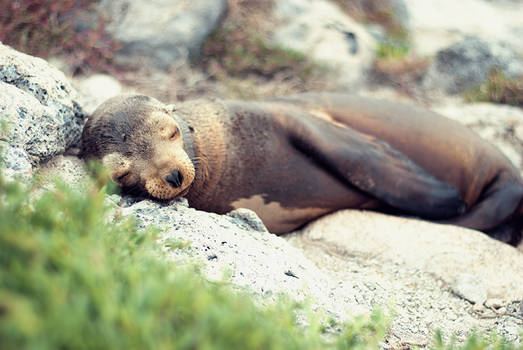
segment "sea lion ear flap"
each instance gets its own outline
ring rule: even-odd
[[[445,182],[437,179],[412,161],[407,156],[395,149],[385,142],[372,136],[347,127],[342,128],[319,119],[301,118],[295,118],[291,125],[287,125],[290,141],[293,146],[334,176],[349,186],[353,186],[371,195],[389,205],[415,215],[427,218],[442,219],[457,216],[463,213],[466,208],[465,203],[461,198],[458,190]]]

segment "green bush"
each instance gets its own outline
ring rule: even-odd
[[[473,335],[468,338],[462,345],[458,345],[454,337],[450,342],[446,343],[444,342],[442,337],[441,332],[437,332],[435,338],[435,343],[432,349],[435,350],[517,350],[515,349],[523,350],[523,344],[517,347],[513,344],[508,342],[503,338],[493,335],[488,337],[484,336]]]
[[[405,58],[408,54],[410,50],[410,43],[406,40],[398,40],[389,39],[381,41],[377,44],[376,53],[376,57],[381,60],[397,60]]]
[[[295,308],[283,303],[261,310],[256,308],[248,296],[232,291],[225,285],[205,281],[194,268],[180,268],[162,261],[154,241],[155,231],[140,231],[132,221],[125,219],[110,222],[104,202],[105,192],[91,185],[84,194],[57,184],[57,189],[46,193],[32,202],[28,190],[17,184],[0,182],[0,342],[2,349],[163,349],[316,349],[362,343],[358,339],[368,340],[384,334],[385,324],[350,327],[339,343],[326,343],[317,326],[299,327],[295,318]]]

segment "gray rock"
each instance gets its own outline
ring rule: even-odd
[[[96,74],[76,80],[73,80],[73,84],[79,94],[79,102],[88,115],[92,114],[97,107],[106,100],[119,94],[122,93],[122,87],[118,80],[111,76],[103,74]]]
[[[174,61],[187,58],[188,55],[197,53],[206,36],[212,32],[219,23],[227,5],[226,0],[153,0],[149,1],[137,0],[103,0],[100,5],[101,10],[113,20],[107,25],[107,31],[124,46],[116,53],[115,62],[124,65],[152,64],[167,71]]]
[[[478,276],[466,273],[456,275],[450,287],[454,293],[472,303],[482,305],[487,299],[487,292],[485,284],[482,278]]]
[[[498,309],[502,307],[502,301],[496,298],[490,298],[492,299],[488,299],[485,303],[485,306],[491,308]]]
[[[38,174],[42,183],[51,183],[56,180],[60,180],[74,188],[82,188],[88,179],[89,175],[84,161],[74,156],[70,156],[58,155],[40,166],[38,170]]]
[[[340,87],[350,87],[359,85],[364,81],[365,73],[370,67],[375,54],[375,41],[364,27],[343,13],[340,8],[333,3],[326,0],[284,0],[276,2],[275,10],[275,16],[283,23],[275,29],[273,39],[275,43],[283,47],[303,53],[312,59],[334,70]]]
[[[508,43],[498,42],[490,42],[471,36],[448,47],[439,51],[429,69],[424,83],[427,88],[432,89],[441,89],[450,94],[458,94],[478,85],[486,80],[490,71],[495,69],[500,71],[509,77],[516,77],[523,74],[523,62],[518,54],[514,52]]]
[[[248,229],[253,229],[257,231],[264,232],[268,232],[268,230],[262,221],[254,211],[244,208],[238,208],[228,213],[227,215],[236,219],[238,219],[238,225],[241,221],[248,226],[244,227]]]
[[[508,1],[460,0],[461,1],[449,0],[428,1],[410,0],[404,0],[410,17],[410,38],[413,44],[413,49],[421,56],[431,57],[438,51],[470,35],[479,37],[489,41],[504,41],[509,43],[516,52],[523,55],[523,22],[520,17],[523,12],[523,1]]]
[[[327,276],[322,273],[296,249],[281,238],[266,231],[246,226],[244,217],[238,218],[227,215],[219,215],[188,208],[186,204],[175,201],[167,205],[145,200],[130,205],[120,210],[119,215],[131,215],[137,218],[139,224],[143,227],[155,226],[163,230],[159,240],[168,260],[181,264],[194,263],[200,265],[205,276],[211,280],[225,281],[243,290],[247,290],[258,296],[262,303],[277,300],[280,295],[285,295],[297,301],[309,300],[314,310],[320,310],[340,321],[347,320],[350,314],[361,313],[362,309],[358,306],[349,289],[343,290]],[[261,222],[259,218],[252,218],[253,212],[249,211],[250,221]],[[185,242],[183,249],[171,242]],[[241,216],[245,216],[245,210]]]
[[[15,177],[20,177],[23,181],[27,181],[31,178],[30,176],[32,169],[32,167],[29,156],[26,151],[22,148],[14,146],[14,147],[4,142],[0,142],[0,152],[2,159],[3,164],[1,165],[1,169],[2,173],[6,178],[11,179]],[[0,117],[1,119],[1,112]]]
[[[513,341],[520,339],[521,317],[517,307],[523,298],[523,254],[514,248],[492,239],[480,232],[449,225],[440,225],[419,220],[391,216],[367,211],[343,210],[319,219],[303,229],[287,237],[290,243],[303,251],[304,255],[315,263],[321,271],[334,279],[352,285],[351,293],[361,306],[369,308],[373,305],[390,305],[396,314],[389,331],[388,341],[394,347],[400,348],[403,343],[425,347],[431,344],[435,330],[440,329],[446,338],[454,333],[460,341],[473,332],[495,331]],[[495,298],[500,306],[506,307],[507,314],[491,313],[484,316],[473,309],[469,301],[457,296],[457,291],[467,299],[481,303],[487,298]],[[472,275],[480,282],[468,283],[467,289],[458,282],[466,275]]]
[[[80,140],[81,130],[85,116],[76,99],[76,93],[62,73],[41,59],[18,52],[9,47],[0,44],[0,121],[5,125],[0,140],[9,145],[6,150],[6,174],[14,175],[18,174],[27,176],[30,171],[29,162],[33,167],[55,155],[62,153],[70,147],[78,144]]]

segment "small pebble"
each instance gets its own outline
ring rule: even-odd
[[[492,299],[488,299],[485,303],[485,307],[486,306],[490,308],[498,309],[502,306],[502,302],[500,299],[494,298],[490,298]]]
[[[483,312],[484,310],[484,306],[480,304],[474,304],[473,307],[473,311],[478,312]]]

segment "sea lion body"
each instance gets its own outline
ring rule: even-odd
[[[198,209],[220,213],[225,213],[235,208],[244,207],[254,210],[272,233],[281,233],[291,231],[320,216],[341,208],[371,209],[416,216],[436,221],[451,223],[488,232],[502,227],[505,235],[507,230],[511,242],[520,238],[523,213],[523,182],[516,168],[496,149],[467,128],[435,113],[405,105],[356,96],[326,93],[297,95],[258,101],[190,101],[177,106],[173,116],[184,131],[184,147],[195,165],[195,176],[183,191],[190,205]],[[94,123],[104,119],[103,107],[96,113]],[[95,137],[84,131],[84,143]]]

